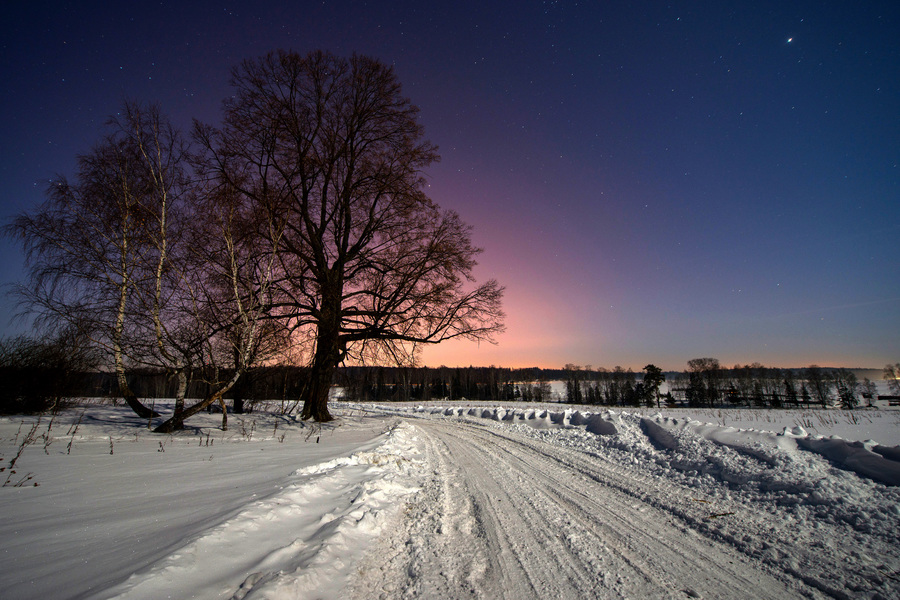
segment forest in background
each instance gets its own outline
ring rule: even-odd
[[[455,400],[550,402],[626,407],[656,406],[789,408],[807,406],[855,408],[868,405],[879,396],[875,381],[885,379],[890,393],[900,397],[900,363],[886,366],[883,371],[811,366],[803,368],[776,368],[755,364],[724,367],[714,358],[690,359],[685,370],[665,372],[651,364],[638,372],[617,366],[611,369],[569,364],[560,369],[485,367],[340,366],[336,373],[334,386],[348,399],[364,402]],[[90,351],[74,352],[71,344],[46,344],[23,338],[0,340],[0,413],[8,414],[49,410],[73,398],[92,397],[118,398],[119,389],[115,373],[96,369]],[[281,401],[287,410],[294,408],[309,383],[310,369],[289,364],[251,367],[226,396],[234,413],[248,412],[257,401]],[[163,369],[134,368],[128,370],[128,385],[138,397],[151,400],[175,397],[179,381]],[[208,367],[196,370],[188,383],[186,398],[203,398],[233,375],[232,369]],[[550,382],[562,382],[561,386],[552,387]]]

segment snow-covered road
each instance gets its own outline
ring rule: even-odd
[[[94,403],[45,423],[29,418],[0,418],[0,463],[18,455],[16,481],[0,490],[0,597],[154,600],[159,597],[245,600],[414,598],[820,598],[884,600],[900,597],[900,447],[809,433],[791,424],[766,430],[711,424],[691,417],[555,406],[542,407],[365,405],[344,402],[334,408],[341,418],[325,427],[296,422],[276,411],[234,416],[234,428],[220,432],[216,415],[202,415],[195,430],[160,438],[117,407]],[[896,413],[875,410],[854,420],[880,422],[876,440],[895,440]],[[36,433],[30,446],[21,440],[30,428]],[[720,415],[730,423],[740,416],[733,412]]]
[[[417,421],[431,457],[431,475],[420,496],[407,509],[401,526],[373,553],[356,584],[356,597],[364,598],[380,591],[384,597],[499,598],[730,598],[783,598],[797,595],[803,586],[795,579],[774,573],[758,561],[750,560],[730,545],[705,537],[662,506],[692,501],[685,491],[627,471],[607,461],[503,431],[461,422]]]
[[[897,547],[897,489],[873,482],[839,468],[821,454],[800,450],[792,437],[764,432],[704,427],[697,423],[610,413],[576,428],[546,413],[542,424],[536,424],[538,412],[488,410],[419,411],[407,412],[425,444],[428,470],[421,492],[406,508],[399,526],[382,539],[361,569],[351,597],[548,598],[857,598],[891,598],[897,592],[900,557]]]

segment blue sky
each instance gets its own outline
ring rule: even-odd
[[[443,159],[428,171],[430,196],[474,226],[475,242],[484,248],[477,274],[499,279],[507,288],[508,329],[496,345],[448,344],[426,350],[424,362],[431,365],[561,366],[566,363],[640,368],[649,363],[680,370],[689,358],[712,355],[727,365],[757,361],[774,366],[832,365],[877,367],[900,360],[900,221],[900,41],[900,7],[894,2],[622,2],[232,2],[24,3],[8,8],[2,24],[0,118],[2,136],[0,216],[6,218],[40,204],[48,177],[71,173],[77,153],[88,151],[125,98],[158,102],[176,123],[217,122],[232,66],[276,48],[370,54],[392,64]],[[0,281],[7,283],[23,278],[21,251],[4,239]]]

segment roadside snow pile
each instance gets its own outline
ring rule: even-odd
[[[542,430],[578,427],[582,427],[587,431],[599,435],[615,435],[617,431],[615,425],[611,420],[613,413],[608,411],[602,414],[569,410],[559,411],[552,411],[545,409],[524,409],[520,408],[508,409],[501,407],[477,408],[455,407],[429,407],[419,406],[414,408],[412,412],[437,415],[463,417],[471,416],[505,423],[527,425],[533,428]],[[393,411],[397,408],[388,406],[376,406],[378,410]]]
[[[818,453],[844,468],[854,471],[863,476],[894,486],[900,486],[900,462],[898,462],[900,451],[899,447],[884,447],[869,441],[863,442],[848,442],[837,437],[826,438],[818,436],[798,437],[797,442],[801,447]]]
[[[223,595],[232,589],[228,580],[238,573],[248,573],[232,597],[236,600],[262,598],[270,600],[335,597],[354,575],[355,567],[370,542],[382,533],[386,525],[402,505],[402,500],[419,489],[416,473],[422,458],[412,426],[401,423],[391,431],[386,442],[374,449],[303,468],[293,473],[280,492],[264,500],[252,503],[232,518],[209,530],[99,597],[120,599],[189,598],[198,590],[219,590]],[[241,549],[232,553],[222,553],[223,548]]]
[[[900,464],[897,460],[900,448],[881,446],[871,441],[847,441],[835,436],[809,435],[802,427],[786,428],[779,434],[763,431],[718,426],[685,419],[674,419],[657,415],[652,418],[645,417],[641,419],[641,426],[650,438],[659,445],[680,455],[691,454],[690,449],[682,453],[682,447],[698,437],[762,461],[771,467],[776,467],[780,457],[790,457],[799,447],[821,455],[840,467],[876,481],[894,486],[900,486]],[[696,466],[696,470],[703,470],[709,463],[709,459],[701,466]],[[688,435],[676,435],[686,431]]]
[[[431,406],[402,407],[387,405],[373,406],[379,411],[458,417],[474,417],[511,425],[525,425],[538,430],[571,429],[579,428],[599,436],[618,436],[622,427],[615,424],[623,419],[637,420],[648,441],[671,453],[668,461],[677,470],[713,473],[733,483],[741,483],[753,478],[756,468],[748,475],[740,474],[722,461],[717,452],[710,452],[709,444],[701,444],[700,439],[724,447],[773,467],[800,448],[822,455],[837,466],[878,482],[900,487],[900,446],[882,446],[873,441],[848,441],[838,437],[809,434],[802,426],[785,427],[781,433],[744,428],[727,427],[686,418],[670,418],[658,413],[650,417],[609,410],[599,413],[570,410],[555,411],[546,409],[489,407]],[[643,447],[646,440],[637,439],[637,445]],[[623,445],[612,440],[613,445]],[[623,433],[622,439],[629,437]]]

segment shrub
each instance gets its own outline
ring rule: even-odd
[[[14,337],[0,340],[0,414],[29,414],[59,409],[70,399],[81,392],[88,372],[96,365],[92,352],[87,345],[80,344],[77,336],[64,333],[49,341],[41,341],[25,336]]]

